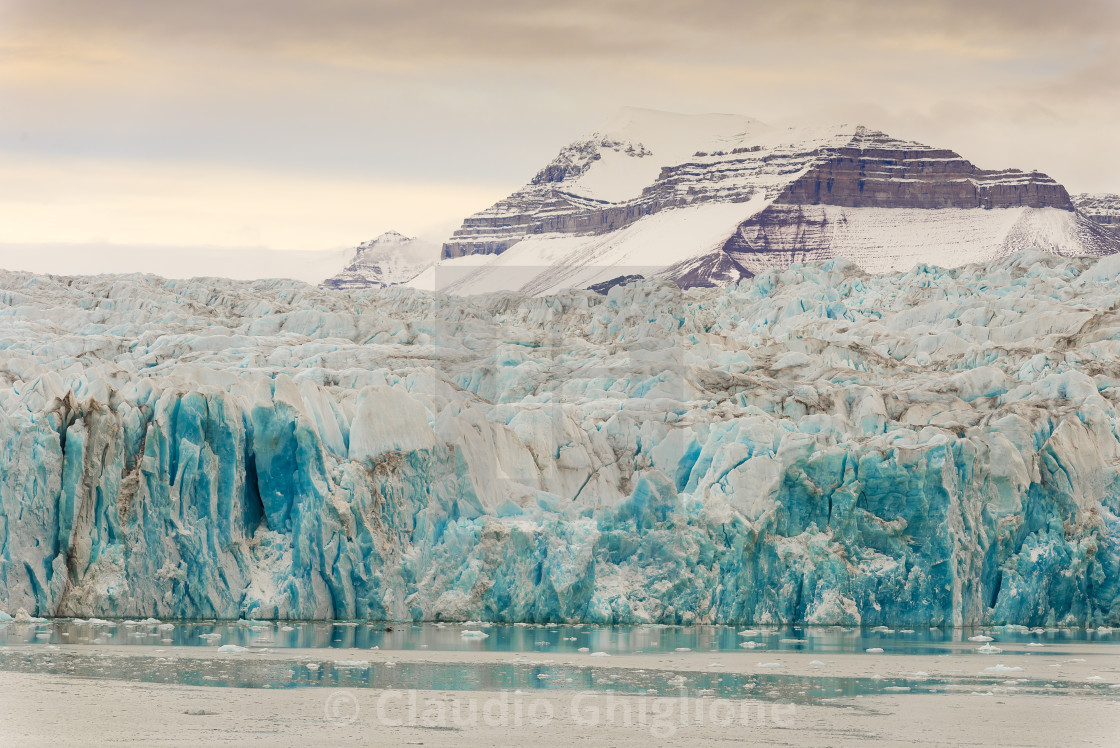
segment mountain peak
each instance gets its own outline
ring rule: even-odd
[[[406,236],[395,230],[388,230],[383,233],[372,240],[363,243],[363,246],[368,246],[376,244],[386,244],[393,243],[398,244],[411,241],[414,239]]]
[[[323,281],[322,286],[339,289],[376,288],[403,284],[414,278],[436,262],[438,258],[439,248],[434,244],[412,237],[408,237],[394,230],[388,230],[372,240],[364,242],[357,246],[350,264],[341,272]]]
[[[711,113],[703,114],[683,114],[636,107],[622,107],[604,126],[585,137],[584,141],[622,142],[645,148],[660,167],[686,157],[697,150],[712,150],[724,146],[731,147],[741,139],[773,128],[753,118],[740,115]]]

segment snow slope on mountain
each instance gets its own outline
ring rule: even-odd
[[[389,231],[372,240],[358,246],[350,263],[340,272],[323,281],[321,286],[337,289],[364,288],[378,288],[404,284],[421,274],[438,260],[439,246],[423,239],[405,236],[395,231]]]
[[[759,199],[751,205],[740,203],[714,203],[686,209],[668,210],[646,217],[611,234],[596,236],[579,236],[552,234],[529,237],[503,253],[480,263],[478,255],[444,261],[434,270],[435,287],[446,293],[473,294],[510,289],[533,295],[555,293],[565,288],[582,288],[623,275],[655,275],[675,263],[719,250],[745,215],[762,208],[764,203]],[[424,288],[433,276],[425,276],[409,286]]]
[[[681,291],[673,284],[648,280],[600,294],[573,289],[554,296],[437,296],[404,288],[332,292],[289,281],[167,281],[149,276],[66,278],[0,272],[0,605],[43,615],[420,619],[697,623],[806,621],[821,624],[1120,624],[1120,255],[1099,260],[1026,253],[948,271],[922,265],[902,274],[868,275],[845,260],[766,271],[736,287]]]
[[[467,295],[506,290],[538,295],[555,293],[565,288],[582,288],[623,275],[638,274],[648,277],[661,275],[678,263],[718,252],[743,220],[768,205],[762,198],[746,203],[712,203],[658,212],[612,233],[589,236],[547,234],[528,237],[497,256],[476,255],[446,260],[406,285],[418,288]],[[823,217],[833,228],[827,247],[791,252],[731,253],[731,257],[742,269],[755,274],[792,263],[845,257],[871,273],[904,271],[923,262],[949,267],[991,260],[1020,250],[1037,249],[1065,256],[1081,254],[1094,227],[1076,213],[1049,208],[967,209],[846,208],[834,206],[818,206]],[[791,224],[790,231],[797,235],[803,228]]]
[[[820,205],[819,209],[834,230],[826,250],[799,253],[791,257],[776,252],[732,255],[741,266],[754,273],[796,262],[845,257],[869,272],[877,273],[905,271],[923,262],[945,267],[956,267],[970,263],[988,261],[1023,249],[1037,249],[1065,256],[1082,254],[1085,246],[1081,233],[1087,230],[1084,222],[1076,213],[1050,208],[1012,208],[993,210],[968,209],[853,208]]]

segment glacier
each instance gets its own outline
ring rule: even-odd
[[[842,257],[872,273],[904,271],[921,262],[947,267],[992,260],[1020,250],[1040,249],[1066,256],[1120,253],[1114,195],[1084,195],[1073,201],[1065,187],[1041,172],[1013,169],[985,170],[953,151],[894,138],[884,132],[856,124],[802,123],[792,127],[777,127],[739,115],[685,115],[624,106],[607,124],[567,145],[524,186],[465,220],[442,244],[441,260],[406,283],[412,287],[462,295],[504,291],[546,296],[570,287],[590,287],[623,275],[667,278],[684,288],[727,285],[772,268]]]
[[[644,280],[598,294],[574,289],[538,298],[505,292],[461,298],[404,288],[334,292],[295,281],[171,280],[141,275],[70,277],[0,271],[0,609],[46,616],[713,623],[1102,625],[1120,623],[1120,258],[1063,257],[1028,250],[983,264],[872,275],[842,259],[763,271],[733,287],[681,290],[669,281]]]

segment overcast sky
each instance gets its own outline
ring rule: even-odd
[[[570,0],[562,3],[525,0],[0,0],[0,245],[50,244],[239,247],[324,249],[348,246],[392,228],[408,233],[426,232],[483,208],[524,183],[566,143],[604,123],[622,104],[687,112],[737,112],[770,122],[840,121],[865,123],[902,137],[956,150],[984,168],[1040,168],[1074,191],[1120,191],[1120,3],[1115,0],[781,0]]]

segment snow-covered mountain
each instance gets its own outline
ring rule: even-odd
[[[1093,194],[1083,193],[1074,196],[1072,200],[1078,211],[1099,225],[1107,232],[1120,239],[1120,195],[1114,194]]]
[[[356,247],[354,256],[344,270],[322,282],[321,286],[335,289],[378,288],[399,285],[411,280],[435,263],[439,256],[439,245],[414,237],[407,237],[395,231],[388,231],[374,239],[363,243]]]
[[[523,188],[465,221],[443,246],[441,262],[417,278],[415,285],[461,294],[510,289],[538,295],[568,287],[586,287],[626,275],[662,276],[684,287],[718,285],[798,261],[844,256],[870,271],[904,270],[920,262],[949,267],[996,258],[1020,249],[1035,248],[1062,255],[1113,253],[1120,249],[1120,239],[1076,208],[1065,188],[1043,173],[1014,170],[983,171],[953,151],[900,140],[862,126],[776,128],[746,117],[730,115],[680,115],[628,107],[601,129],[567,146]]]

